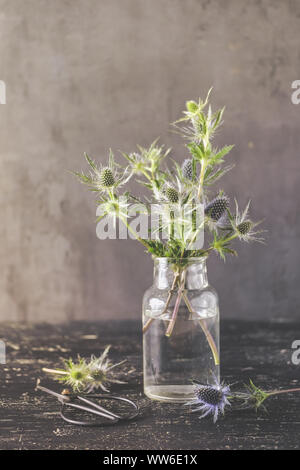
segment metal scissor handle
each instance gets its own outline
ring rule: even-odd
[[[129,421],[135,418],[139,413],[139,409],[138,405],[131,400],[122,397],[110,395],[106,395],[102,394],[100,395],[96,394],[91,396],[91,398],[102,398],[124,402],[130,405],[134,410],[133,414],[124,417],[113,413],[100,406],[93,402],[81,396],[77,396],[77,399],[86,403],[94,408],[87,407],[70,402],[63,403],[61,409],[60,414],[62,418],[68,423],[82,426],[104,426],[108,425],[115,424],[122,421]],[[92,413],[106,418],[110,421],[104,422],[94,422],[94,423],[87,421],[80,420],[76,420],[69,418],[65,415],[65,411],[68,406]]]
[[[56,397],[61,404],[60,416],[61,416],[63,420],[71,424],[83,426],[103,426],[117,423],[121,421],[128,421],[134,419],[139,413],[139,406],[131,400],[122,397],[110,395],[98,394],[89,395],[89,398],[102,398],[124,402],[130,404],[134,411],[130,416],[123,417],[110,411],[88,399],[79,395],[66,395],[60,394],[38,384],[36,388],[49,394]],[[93,422],[78,420],[76,420],[69,418],[64,414],[67,407],[69,407],[83,411],[103,417],[107,419],[107,422]],[[76,399],[84,403],[89,406],[80,405],[74,402]]]

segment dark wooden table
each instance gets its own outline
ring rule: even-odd
[[[0,325],[0,338],[7,343],[7,364],[0,366],[1,377],[0,386],[0,449],[99,449],[114,450],[118,449],[177,450],[208,449],[298,449],[300,438],[300,394],[283,395],[268,401],[268,415],[250,410],[229,412],[214,425],[211,419],[199,420],[196,415],[189,412],[187,407],[151,402],[144,397],[142,390],[142,336],[139,322],[127,322],[86,323],[78,322],[62,326],[38,325],[33,326],[4,324]],[[42,367],[60,366],[62,358],[75,357],[79,353],[86,358],[92,354],[99,355],[107,344],[112,344],[111,357],[116,361],[126,358],[128,361],[123,371],[129,372],[126,385],[115,385],[112,391],[138,401],[142,406],[142,415],[137,421],[104,428],[81,428],[65,424],[58,414],[58,404],[56,400],[34,390],[37,378],[41,378],[44,384],[60,391],[62,387],[49,379],[42,371]],[[300,366],[293,365],[291,361],[292,350],[291,345],[295,339],[300,339],[300,324],[288,323],[262,323],[235,321],[224,321],[221,325],[221,339],[222,377],[229,383],[238,381],[247,382],[249,378],[264,389],[284,388],[300,386]]]

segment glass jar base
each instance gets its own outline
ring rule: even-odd
[[[187,402],[194,397],[194,393],[195,385],[154,385],[145,387],[144,392],[150,399],[159,401],[163,402],[176,403],[183,403]]]

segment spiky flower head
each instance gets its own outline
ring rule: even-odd
[[[90,171],[89,174],[81,173],[77,172],[73,173],[79,178],[79,180],[83,183],[89,186],[90,190],[97,192],[97,193],[107,195],[108,191],[114,190],[125,184],[130,178],[130,174],[127,166],[124,170],[120,170],[120,165],[115,162],[113,153],[110,150],[108,165],[104,166],[100,165],[99,167],[85,152],[85,157],[90,167]]]
[[[193,180],[193,166],[192,159],[185,159],[182,165],[182,173],[184,177],[185,178],[189,180]]]
[[[257,235],[265,231],[263,230],[257,231],[253,230],[256,226],[260,224],[260,222],[252,222],[249,217],[249,213],[250,201],[248,203],[244,211],[240,212],[237,201],[235,199],[236,211],[235,215],[232,219],[232,225],[238,238],[242,240],[247,242],[252,241],[264,242],[264,239],[261,237],[257,237]]]
[[[213,200],[205,206],[204,212],[206,216],[207,216],[211,219],[216,222],[220,219],[225,212],[227,208],[229,205],[229,201],[228,197],[224,196],[218,196]]]
[[[227,398],[230,392],[230,388],[223,383],[219,383],[217,379],[215,379],[215,385],[207,385],[195,384],[195,398],[186,404],[187,405],[197,406],[192,411],[194,412],[201,411],[200,419],[201,419],[210,414],[213,416],[214,423],[216,422],[220,413],[224,414],[224,410],[226,405],[230,405],[228,398]]]
[[[78,357],[78,362],[73,362],[72,359],[67,360],[64,362],[65,368],[65,375],[60,377],[58,375],[57,379],[67,385],[71,386],[72,390],[75,392],[85,389],[86,378],[89,372],[87,364],[84,358]]]
[[[221,123],[222,116],[224,109],[221,109],[213,113],[209,105],[207,112],[205,110],[208,104],[211,89],[210,89],[204,101],[199,99],[198,103],[192,100],[186,102],[186,109],[183,113],[184,117],[178,120],[173,124],[179,133],[192,142],[199,144],[203,141],[204,145],[206,146],[208,142],[212,137],[216,129]]]
[[[243,221],[245,222],[241,222],[237,227],[238,232],[242,235],[244,235],[248,234],[252,227],[252,223],[249,221]]]
[[[179,195],[176,189],[171,186],[167,186],[164,190],[164,194],[169,202],[172,203],[177,203],[179,199]]]
[[[111,371],[116,367],[124,363],[125,360],[118,363],[114,364],[107,358],[110,347],[108,345],[102,354],[99,358],[92,355],[89,363],[89,367],[90,383],[88,384],[87,391],[90,392],[99,388],[105,391],[109,391],[105,386],[109,383],[117,383],[122,384],[126,382],[124,382],[113,378]]]
[[[101,171],[99,177],[100,184],[104,187],[109,188],[113,186],[115,182],[114,176],[112,170],[108,167],[104,167]]]
[[[129,154],[123,152],[122,154],[126,160],[128,160],[131,170],[131,174],[138,174],[146,176],[147,179],[154,175],[157,177],[160,173],[158,170],[160,165],[169,153],[171,149],[165,149],[163,145],[161,146],[157,145],[158,139],[157,139],[147,148],[137,145],[139,152],[133,152]]]
[[[72,359],[64,361],[64,369],[45,369],[43,371],[53,373],[56,379],[71,387],[74,392],[80,392],[84,391],[88,393],[99,388],[105,391],[109,391],[106,386],[110,383],[125,383],[118,380],[113,377],[112,369],[124,363],[124,360],[114,365],[107,357],[111,346],[107,346],[100,357],[91,356],[89,361],[78,356],[78,361],[74,363]]]
[[[198,109],[198,105],[195,101],[191,100],[186,102],[186,107],[188,111],[188,112],[193,113],[197,111]]]
[[[205,386],[197,389],[196,393],[198,400],[204,401],[209,404],[215,406],[219,403],[222,398],[222,391],[217,389],[210,386]]]

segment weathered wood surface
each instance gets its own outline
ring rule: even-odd
[[[34,326],[0,325],[0,336],[7,344],[7,365],[0,365],[1,378],[0,387],[0,449],[139,449],[156,450],[160,449],[179,450],[204,449],[298,449],[300,438],[300,394],[283,395],[268,402],[268,414],[257,414],[253,411],[231,411],[214,425],[210,419],[200,420],[185,407],[154,402],[150,403],[142,394],[142,349],[140,324],[133,322],[96,324],[79,322],[61,326],[38,325]],[[115,385],[112,391],[138,401],[143,407],[142,416],[135,422],[103,428],[81,428],[65,424],[57,413],[59,407],[56,400],[34,390],[37,378],[41,378],[44,384],[60,391],[61,387],[52,381],[41,372],[42,367],[52,367],[61,365],[61,358],[74,357],[79,353],[83,356],[100,353],[107,344],[112,344],[111,357],[115,360],[127,359],[126,371],[130,371],[127,385]],[[264,323],[226,321],[222,322],[222,375],[228,384],[236,381],[247,382],[250,376],[257,385],[267,389],[294,387],[299,386],[300,367],[291,363],[291,345],[294,339],[300,339],[300,324],[290,323]]]

